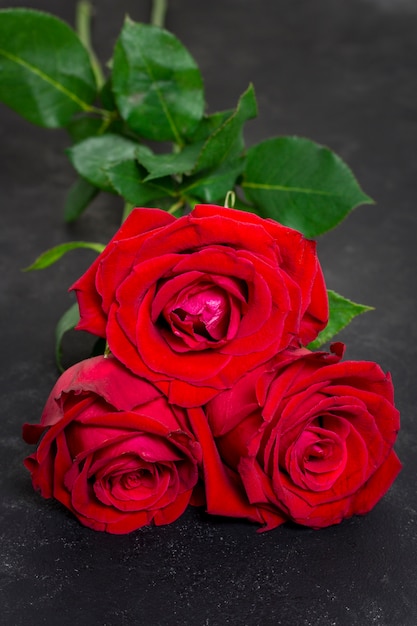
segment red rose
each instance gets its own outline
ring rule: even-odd
[[[155,387],[127,371],[113,358],[96,357],[73,366],[63,374],[55,386],[47,402],[39,425],[24,424],[23,437],[29,443],[36,443],[45,430],[36,452],[25,460],[25,464],[32,474],[33,485],[46,498],[54,497],[71,510],[85,526],[114,533],[126,533],[150,523],[158,525],[170,523],[180,516],[188,504],[198,478],[198,467],[201,449],[188,430],[186,410],[171,406]]]
[[[203,447],[208,512],[248,517],[255,518],[255,511],[269,530],[288,520],[304,525],[318,528],[337,523],[354,514],[367,514],[390,487],[402,466],[392,448],[399,428],[399,414],[393,403],[393,389],[390,377],[374,362],[339,361],[343,351],[343,344],[333,344],[333,354],[312,353],[305,349],[286,353],[244,376],[232,389],[221,393],[208,406],[207,415],[224,467],[219,469],[219,459],[213,452],[213,441],[209,429],[200,428],[199,436]],[[223,499],[222,488],[215,484],[220,471],[228,475],[229,490],[236,484],[234,509]],[[210,461],[204,450],[210,450]]]
[[[305,239],[301,233],[250,213],[214,206],[197,206],[191,214],[177,219],[159,209],[137,209],[133,211],[101,255],[74,285],[79,303],[81,318],[78,328],[106,338],[112,353],[133,372],[153,381],[173,403],[184,406],[199,406],[231,385],[244,373],[267,360],[293,342],[304,345],[312,341],[327,323],[328,313],[327,293],[313,242]]]

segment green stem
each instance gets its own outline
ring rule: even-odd
[[[180,200],[173,204],[167,211],[168,213],[173,214],[177,211],[184,206],[184,201],[185,200],[181,199]]]
[[[201,201],[191,196],[184,196],[184,199],[192,211],[198,203],[199,204]]]
[[[84,107],[83,106],[85,112],[93,114],[98,115],[104,119],[107,123],[112,123],[110,122],[117,118],[117,112],[108,110],[93,106],[88,105]]]
[[[166,11],[167,11],[168,1],[166,0],[152,0],[152,7],[150,23],[155,26],[164,27]]]
[[[92,3],[87,0],[79,0],[76,7],[76,30],[79,37],[89,54],[91,65],[95,76],[98,89],[102,88],[105,82],[105,80],[102,69],[93,49],[91,41],[91,18],[93,11]]]
[[[121,222],[123,223],[133,209],[135,205],[126,201],[123,209],[122,218]]]

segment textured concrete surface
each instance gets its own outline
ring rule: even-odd
[[[250,524],[219,519],[208,522],[198,510],[191,510],[170,527],[145,529],[121,538],[86,530],[56,503],[42,500],[33,490],[22,460],[29,450],[19,437],[23,421],[36,422],[57,375],[53,354],[53,326],[70,302],[65,290],[93,259],[93,252],[74,253],[43,273],[24,274],[20,271],[48,246],[76,239],[107,241],[120,222],[120,202],[103,195],[75,226],[65,226],[62,219],[63,201],[74,176],[63,152],[68,140],[62,131],[48,131],[31,126],[2,105],[0,109],[0,185],[1,205],[0,254],[1,306],[0,555],[0,622],[11,626],[61,623],[117,626],[121,624],[179,625],[404,626],[417,624],[416,377],[417,328],[415,278],[417,263],[417,8],[413,0],[260,0],[212,0],[208,3],[172,0],[166,25],[188,46],[202,68],[210,111],[231,107],[252,80],[259,100],[259,119],[248,124],[248,145],[274,135],[291,134],[303,135],[331,147],[349,163],[365,190],[377,203],[357,210],[345,222],[319,240],[319,252],[329,286],[351,299],[375,306],[376,310],[357,319],[341,335],[349,358],[375,360],[392,373],[403,424],[396,449],[405,467],[392,489],[367,517],[356,518],[322,531],[284,527],[259,536]],[[149,2],[97,0],[94,36],[101,58],[108,59],[126,12],[135,20],[148,20]],[[75,1],[27,0],[24,5],[49,11],[73,23]],[[66,345],[69,362],[86,356],[84,337],[71,336]],[[1,1],[0,8],[22,3]]]

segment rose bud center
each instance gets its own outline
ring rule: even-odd
[[[242,318],[247,310],[247,288],[244,281],[238,281],[227,276],[215,275],[203,278],[200,272],[187,272],[164,281],[159,284],[152,304],[152,320],[167,343],[175,352],[194,351],[200,351],[219,347],[234,339],[238,334]]]
[[[153,478],[149,470],[141,469],[137,469],[139,470],[128,472],[122,476],[122,484],[123,488],[127,490],[136,488],[140,486],[145,487],[150,487],[153,482]]]
[[[304,488],[315,491],[321,491],[329,489],[339,477],[345,468],[347,459],[346,445],[345,441],[348,429],[342,428],[335,431],[324,427],[320,425],[321,420],[314,420],[300,435],[299,439],[286,451],[286,467],[295,483]]]
[[[230,316],[230,305],[224,292],[219,287],[213,287],[194,294],[186,295],[169,314],[169,317],[174,334],[184,332],[191,336],[198,335],[207,339],[219,340],[225,336],[227,329]]]

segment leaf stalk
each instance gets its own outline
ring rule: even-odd
[[[164,27],[166,14],[168,5],[168,0],[153,0],[151,13],[150,24],[162,28]]]
[[[80,39],[87,51],[89,55],[92,68],[96,81],[97,86],[99,90],[103,87],[105,80],[101,66],[93,49],[91,39],[91,19],[93,12],[92,4],[87,0],[79,0],[76,6],[76,14],[75,18],[76,24],[76,31]]]

